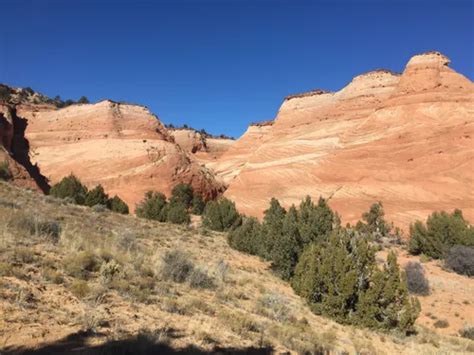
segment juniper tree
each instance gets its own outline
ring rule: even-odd
[[[384,218],[385,213],[384,211],[382,202],[379,202],[372,204],[368,212],[363,213],[362,218],[366,223],[365,227],[367,232],[373,235],[377,238],[381,236],[386,236],[390,231],[390,227]]]
[[[420,305],[417,299],[409,296],[405,277],[401,273],[397,261],[396,254],[390,251],[385,264],[383,270],[376,268],[373,273],[371,278],[369,287],[360,295],[360,299],[357,306],[357,323],[371,328],[378,329],[389,330],[394,328],[407,333],[413,332],[415,321],[419,314],[420,310]]]
[[[443,257],[452,246],[457,245],[474,246],[474,229],[464,218],[460,210],[456,210],[451,214],[444,212],[435,212],[427,218],[426,225],[419,221],[410,226],[410,232],[409,249],[410,253],[417,255],[422,253],[436,259]]]
[[[167,216],[163,211],[167,205],[167,203],[165,195],[161,193],[152,191],[148,191],[145,195],[144,199],[138,204],[135,211],[137,216],[143,218],[161,221],[162,222],[166,221]]]
[[[65,177],[58,183],[52,186],[50,190],[50,195],[59,198],[71,198],[75,203],[80,205],[84,204],[87,191],[87,187],[81,183],[81,182],[77,177],[72,174],[68,175],[70,176]]]
[[[301,242],[298,228],[297,211],[293,205],[285,215],[284,218],[281,229],[281,234],[278,239],[275,240],[271,254],[271,259],[276,270],[280,274],[283,279],[288,280],[293,276],[295,266],[296,266],[301,249]]]
[[[108,203],[108,207],[114,212],[120,213],[123,214],[128,214],[129,212],[129,208],[127,204],[121,199],[116,195],[113,198],[109,199]]]
[[[262,227],[262,257],[268,259],[272,259],[272,253],[275,242],[282,238],[282,232],[283,222],[286,212],[286,210],[281,206],[279,202],[276,198],[272,198],[268,209],[264,211],[264,215]]]
[[[299,207],[298,222],[299,220],[299,228],[301,239],[304,244],[308,244],[315,241],[325,239],[332,230],[334,221],[334,213],[326,202],[326,200],[320,197],[316,206],[308,195],[301,203]]]
[[[260,255],[262,246],[261,239],[262,228],[259,222],[256,218],[250,217],[248,218],[244,218],[242,225],[235,229],[229,232],[228,237],[228,242],[231,247],[242,252],[245,252],[254,255]]]
[[[194,193],[193,189],[189,184],[181,183],[177,185],[172,189],[170,200],[171,203],[181,203],[187,208],[191,207],[191,205],[193,198]]]
[[[203,217],[203,225],[213,230],[218,231],[227,231],[233,229],[237,227],[242,223],[242,219],[235,206],[235,203],[225,198],[222,198],[216,201],[210,201],[206,206],[204,210]]]
[[[206,204],[201,195],[199,194],[194,194],[192,201],[192,213],[198,215],[202,215],[203,212],[205,208]]]
[[[93,206],[98,205],[102,205],[106,206],[108,205],[109,197],[105,192],[103,187],[99,184],[94,188],[93,189],[88,191],[85,197],[84,204],[84,205],[92,207]]]

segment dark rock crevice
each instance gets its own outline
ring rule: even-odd
[[[30,149],[29,141],[25,138],[25,133],[28,123],[27,119],[23,118],[17,116],[15,107],[12,108],[13,130],[13,138],[11,142],[11,148],[12,158],[19,164],[23,166],[39,188],[45,194],[49,193],[50,186],[47,178],[41,174],[39,167],[35,164],[32,163],[29,155]]]

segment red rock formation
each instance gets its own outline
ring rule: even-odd
[[[107,101],[103,101],[96,104],[73,105],[62,109],[56,109],[22,104],[17,107],[17,116],[27,121],[26,137],[30,143],[30,155],[33,162],[37,163],[44,175],[50,179],[51,183],[55,183],[72,172],[90,187],[100,183],[110,195],[116,194],[126,201],[132,209],[142,199],[145,192],[149,190],[161,191],[168,194],[175,185],[182,182],[189,183],[207,198],[216,197],[222,190],[222,186],[216,182],[212,173],[206,168],[202,166],[179,146],[159,120],[144,107]]]
[[[271,197],[276,197],[287,206],[298,202],[306,195],[330,197],[330,203],[343,217],[343,221],[355,222],[373,201],[382,200],[389,219],[404,228],[416,218],[424,218],[434,210],[461,208],[466,216],[474,223],[474,84],[448,67],[449,60],[440,53],[432,52],[415,56],[409,61],[402,75],[379,70],[355,77],[346,87],[335,93],[315,92],[304,95],[291,96],[284,101],[273,125],[259,128],[251,127],[216,164],[216,172],[231,183],[225,195],[234,200],[241,211],[251,215],[261,216]]]

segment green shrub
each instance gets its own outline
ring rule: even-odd
[[[390,231],[390,227],[388,223],[384,219],[385,212],[384,211],[382,202],[378,202],[373,204],[372,204],[368,212],[363,213],[362,218],[365,223],[359,221],[356,226],[356,229],[374,236],[375,240],[388,235]]]
[[[1,162],[0,165],[0,180],[8,181],[12,179],[13,178],[12,174],[10,170],[8,161],[4,160],[6,161]]]
[[[186,253],[176,250],[172,250],[166,252],[162,259],[162,263],[160,272],[163,279],[180,283],[185,282],[194,270],[194,265],[190,258]]]
[[[335,221],[335,215],[327,203],[326,200],[320,197],[316,206],[309,195],[300,204],[298,212],[298,219],[299,231],[302,243],[306,245],[312,242],[325,239],[333,229],[333,225]]]
[[[411,332],[415,321],[419,313],[419,303],[414,299],[409,297],[405,281],[402,276],[394,253],[390,253],[383,270],[378,269],[375,259],[375,251],[364,238],[358,237],[352,232],[341,230],[332,233],[327,242],[313,243],[305,249],[295,269],[295,275],[292,280],[292,285],[296,292],[307,300],[315,313],[328,316],[340,322],[366,326],[370,328],[381,329],[389,329],[396,328],[405,332]]]
[[[222,198],[216,201],[211,201],[207,204],[203,214],[203,225],[213,230],[218,231],[227,231],[233,229],[237,227],[242,223],[242,219],[235,206],[235,203],[225,198]]]
[[[252,217],[244,218],[243,224],[235,229],[229,232],[228,237],[228,242],[231,247],[242,252],[245,252],[254,255],[260,255],[262,246],[261,239],[261,226],[257,219]]]
[[[91,207],[96,205],[100,205],[107,206],[109,202],[109,197],[105,192],[103,187],[99,184],[94,188],[86,193],[85,199],[84,201],[84,205]]]
[[[284,280],[289,280],[293,275],[295,266],[296,266],[302,245],[298,227],[297,210],[293,205],[285,216],[281,228],[281,232],[278,239],[275,240],[271,254],[271,258],[274,268]]]
[[[50,194],[55,197],[60,198],[70,198],[77,204],[84,205],[87,192],[87,187],[82,184],[78,178],[72,174],[66,177],[65,177],[58,183],[52,186],[50,190]]]
[[[474,246],[474,228],[464,219],[461,210],[455,210],[451,215],[446,212],[435,212],[427,218],[426,225],[419,221],[410,226],[409,252],[415,255],[424,254],[436,259],[442,258],[453,245]]]
[[[192,204],[192,213],[196,215],[202,215],[203,212],[205,208],[206,204],[201,195],[197,194],[196,193],[193,197]]]
[[[138,204],[135,211],[137,216],[143,218],[165,222],[167,218],[167,214],[163,211],[167,204],[166,198],[164,194],[152,191],[148,191],[145,195],[144,199]]]
[[[445,260],[446,266],[447,266],[458,274],[470,276],[474,276],[474,247],[469,247],[460,245],[456,245],[451,247],[446,256]]]
[[[264,211],[264,216],[262,225],[261,238],[261,249],[262,253],[261,256],[269,260],[272,258],[272,254],[274,245],[282,236],[283,221],[285,217],[286,211],[280,204],[278,200],[274,198],[272,198],[268,209]]]
[[[173,188],[171,193],[170,202],[173,203],[181,204],[185,206],[185,208],[190,208],[192,203],[193,197],[194,192],[192,187],[188,184],[187,184],[182,183],[177,185]]]
[[[111,211],[122,214],[129,214],[129,208],[127,204],[121,199],[116,195],[113,198],[109,199],[108,203],[108,207],[109,207]]]
[[[183,204],[179,202],[172,202],[168,205],[166,221],[176,224],[189,224],[190,222],[190,216],[187,209],[184,204]]]

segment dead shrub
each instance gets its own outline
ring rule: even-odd
[[[430,291],[429,281],[426,279],[425,274],[423,267],[420,263],[416,262],[410,262],[405,266],[405,270],[407,279],[407,284],[409,292],[419,295],[429,295]]]
[[[189,277],[189,283],[192,288],[209,289],[213,288],[215,287],[215,283],[213,278],[208,274],[207,270],[206,270],[199,268],[194,268],[190,274]]]

